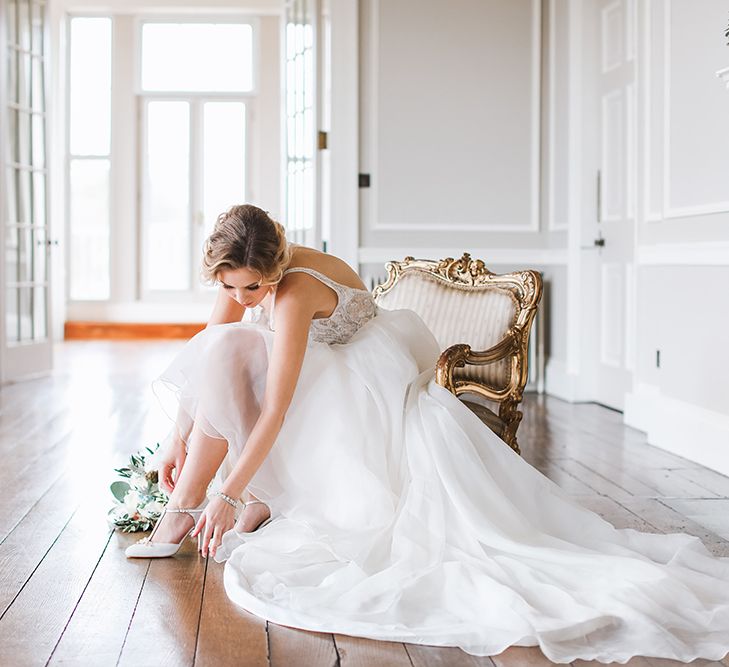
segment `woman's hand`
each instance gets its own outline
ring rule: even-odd
[[[235,510],[233,506],[217,495],[210,499],[197,524],[190,536],[194,537],[201,533],[200,550],[203,557],[207,557],[209,548],[211,556],[215,557],[217,548],[221,545],[223,534],[234,527],[235,519]]]
[[[179,478],[187,456],[186,451],[185,444],[180,438],[176,438],[170,442],[167,449],[160,457],[158,467],[159,482],[160,486],[169,496],[175,488],[175,480]],[[176,474],[173,480],[173,470]]]

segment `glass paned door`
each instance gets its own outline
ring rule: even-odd
[[[49,270],[51,242],[48,232],[47,195],[46,132],[47,124],[45,88],[46,84],[47,4],[38,0],[0,0],[0,49],[7,64],[0,74],[0,123],[3,175],[0,185],[0,197],[4,234],[4,244],[1,291],[3,323],[1,328],[2,354],[0,373],[5,381],[49,371],[52,365],[52,348],[49,331]]]
[[[207,237],[212,231],[217,216],[234,204],[246,203],[246,106],[241,102],[204,102],[202,106],[203,116],[203,161],[202,184],[203,237]]]
[[[186,101],[167,100],[163,101],[150,101],[146,106],[145,165],[143,187],[145,246],[145,286],[151,290],[187,290],[190,285],[190,103]]]
[[[204,239],[210,234],[218,215],[234,204],[245,203],[247,194],[247,146],[248,126],[247,103],[240,99],[213,99],[197,96],[189,98],[144,98],[142,205],[143,270],[143,292],[146,297],[159,292],[187,294],[209,290],[199,282],[199,271]]]

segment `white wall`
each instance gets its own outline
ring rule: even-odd
[[[639,46],[643,61],[639,114],[641,165],[637,178],[644,200],[636,239],[637,287],[636,332],[637,337],[635,383],[626,405],[625,422],[647,431],[650,442],[729,474],[729,399],[723,383],[729,369],[729,354],[724,343],[729,325],[729,302],[722,287],[729,283],[729,137],[729,94],[715,72],[729,65],[729,51],[722,34],[727,21],[726,3],[719,0],[645,0],[640,17]],[[660,350],[660,368],[655,357]]]
[[[360,44],[359,60],[360,172],[370,174],[371,188],[360,188],[359,245],[360,270],[365,278],[382,276],[384,262],[411,254],[428,258],[458,257],[466,250],[496,271],[529,267],[543,271],[555,317],[548,322],[552,368],[566,368],[566,251],[568,204],[565,79],[566,54],[560,50],[551,70],[548,66],[556,41],[564,39],[567,23],[564,7],[558,10],[539,0],[459,0],[457,5],[429,0],[360,0],[359,26]]]
[[[723,0],[557,0],[506,2],[458,2],[458,9],[435,2],[360,0],[360,171],[371,174],[373,188],[360,190],[360,260],[363,273],[376,275],[386,260],[405,256],[456,256],[465,249],[494,267],[531,266],[542,269],[549,284],[547,391],[571,400],[596,400],[600,397],[601,319],[605,290],[601,288],[613,247],[597,252],[592,243],[597,234],[596,174],[600,164],[600,98],[610,87],[599,51],[602,22],[619,17],[607,36],[624,55],[622,72],[632,103],[624,106],[626,152],[612,178],[618,178],[629,208],[619,238],[622,254],[618,262],[625,279],[615,311],[621,313],[623,377],[627,382],[625,422],[647,431],[649,441],[729,474],[729,404],[722,386],[729,364],[722,340],[729,325],[729,300],[722,294],[729,275],[729,93],[714,73],[729,65],[729,50],[722,35],[727,16]],[[661,368],[655,367],[656,350],[661,350]],[[541,22],[541,46],[533,28]]]
[[[600,66],[599,40],[606,16],[619,5],[620,23],[610,27],[632,68],[635,106],[626,106],[627,158],[617,177],[636,206],[629,219],[630,236],[621,238],[626,287],[613,311],[621,313],[629,387],[624,399],[626,423],[647,432],[649,442],[729,475],[729,403],[722,383],[729,370],[729,357],[723,344],[729,321],[729,302],[722,292],[729,276],[729,94],[715,72],[729,65],[729,47],[725,46],[726,4],[720,0],[621,0],[549,0],[555,20],[547,67],[553,75],[545,110],[548,119],[556,107],[558,124],[551,130],[557,152],[570,155],[566,177],[558,165],[548,164],[547,182],[567,182],[568,224],[566,370],[558,357],[548,372],[547,390],[569,399],[599,400],[600,337],[606,324],[600,322],[606,292],[599,285],[616,239],[609,239],[603,252],[589,248],[597,230],[595,174],[599,166],[600,102],[606,73]],[[564,40],[558,39],[564,11],[568,28]],[[559,112],[567,113],[566,133],[559,130]],[[655,362],[660,350],[660,368]]]
[[[360,190],[360,269],[366,277],[382,275],[384,262],[411,254],[421,257],[456,257],[466,250],[496,271],[528,267],[542,271],[546,286],[543,308],[546,319],[546,390],[569,400],[594,400],[595,339],[584,330],[595,317],[595,252],[583,249],[594,239],[594,138],[595,128],[588,123],[596,111],[591,86],[594,76],[590,51],[582,49],[583,21],[592,20],[581,0],[459,2],[457,7],[436,2],[360,0],[360,173],[370,173],[372,188]]]
[[[438,247],[444,241],[489,247],[496,238],[498,247],[548,247],[548,241],[540,232],[539,206],[540,172],[541,6],[536,0],[499,1],[461,0],[457,8],[434,0],[420,2],[360,0],[360,170],[371,175],[371,188],[361,190],[360,244],[365,248],[397,247],[409,244],[416,233],[419,245]]]

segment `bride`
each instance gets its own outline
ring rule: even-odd
[[[699,657],[719,661],[729,650],[729,558],[713,558],[698,538],[681,533],[661,535],[617,528],[578,504],[501,441],[453,395],[432,380],[439,349],[427,326],[412,310],[379,310],[358,275],[341,259],[286,241],[283,227],[256,206],[235,206],[219,217],[204,249],[203,276],[221,285],[208,327],[189,340],[152,386],[176,423],[157,462],[162,486],[170,493],[168,506],[150,536],[126,549],[129,557],[171,557],[188,535],[196,537],[202,555],[226,562],[223,583],[232,602],[275,623],[311,630],[414,643],[459,647],[475,655],[496,655],[511,645],[537,646],[555,663],[578,659],[625,662],[635,654],[689,661]]]

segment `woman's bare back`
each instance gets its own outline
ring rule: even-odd
[[[348,287],[365,290],[367,289],[357,273],[345,262],[337,257],[306,246],[292,243],[292,250],[291,260],[287,268],[298,268],[302,267],[316,270],[336,282]],[[322,291],[322,307],[316,314],[316,318],[325,318],[330,316],[337,304],[337,297],[333,290],[317,280],[312,288]],[[273,298],[273,291],[265,297],[261,304],[266,314],[270,313],[271,303]],[[289,277],[285,275],[284,280]]]
[[[288,268],[303,267],[314,269],[324,274],[336,282],[346,286],[361,289],[367,289],[357,273],[344,261],[336,256],[325,253],[313,248],[292,243],[293,247],[291,262]]]

